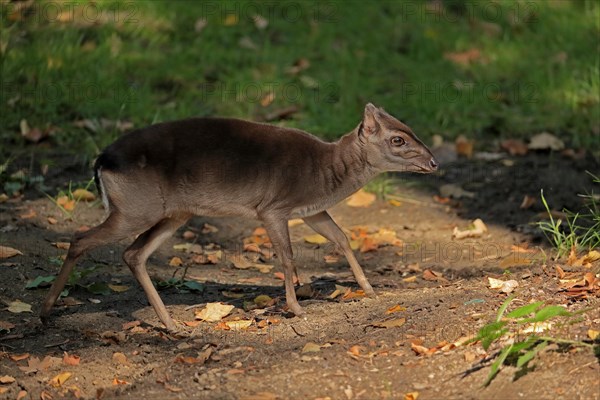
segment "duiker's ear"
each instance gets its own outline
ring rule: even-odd
[[[363,119],[359,131],[359,135],[366,137],[370,136],[377,133],[381,128],[378,115],[379,111],[372,103],[368,103],[365,107]]]

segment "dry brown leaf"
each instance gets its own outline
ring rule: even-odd
[[[70,243],[68,242],[53,242],[52,245],[59,249],[66,250],[68,250],[70,247]]]
[[[391,314],[393,313],[406,311],[406,307],[401,306],[398,304],[391,307],[386,310],[386,314]]]
[[[3,375],[5,376],[0,376],[0,384],[8,384],[12,383],[16,381],[14,377],[7,375]]]
[[[335,263],[339,262],[339,257],[334,255],[326,255],[322,258],[324,258],[325,263]]]
[[[30,354],[28,353],[23,353],[25,354],[19,354],[11,355],[9,356],[14,362],[24,360],[30,357]]]
[[[321,348],[321,346],[320,345],[313,342],[307,342],[303,347],[302,351],[301,352],[303,353],[320,352]]]
[[[63,362],[64,364],[74,366],[79,365],[80,361],[80,357],[76,355],[70,355],[66,352],[64,352],[63,358]]]
[[[49,382],[49,384],[55,387],[59,387],[63,385],[72,375],[72,373],[68,372],[63,372],[53,377]]]
[[[259,392],[257,393],[252,395],[241,397],[240,400],[280,400],[280,396],[279,398],[276,394],[269,392]]]
[[[32,312],[32,306],[29,304],[22,302],[19,300],[15,300],[15,301],[8,303],[8,307],[7,310],[12,313]]]
[[[465,157],[469,159],[473,157],[474,143],[472,140],[467,139],[464,135],[459,135],[455,141],[456,153],[460,156]]]
[[[21,255],[24,254],[20,251],[11,247],[4,246],[0,246],[0,259],[4,259],[12,257],[17,255]]]
[[[125,285],[108,284],[107,286],[113,291],[118,293],[123,292],[124,292],[130,289],[130,287]]]
[[[182,238],[186,240],[191,240],[195,238],[196,238],[197,234],[193,232],[188,230],[182,234]]]
[[[429,356],[436,352],[438,348],[430,348],[432,349],[422,346],[422,345],[411,342],[411,349],[418,355],[424,355]]]
[[[15,325],[13,323],[6,321],[0,320],[0,331],[4,330],[5,331],[9,331],[14,328],[15,328]]]
[[[194,327],[198,326],[201,322],[202,321],[185,321],[183,322],[186,326],[190,327]]]
[[[177,356],[174,361],[175,363],[190,364],[195,364],[201,362],[203,362],[200,358],[188,356]]]
[[[236,254],[229,258],[235,268],[240,269],[256,269],[263,273],[269,273],[273,269],[273,265],[264,264],[251,262],[247,257],[242,254]]]
[[[224,317],[231,313],[236,306],[220,303],[207,303],[206,307],[200,311],[195,313],[195,318],[201,320],[209,322],[218,322]]]
[[[443,278],[443,274],[429,269],[427,269],[423,271],[423,279],[429,281],[434,281],[447,282],[447,279]]]
[[[478,218],[472,222],[472,226],[468,227],[471,229],[464,230],[462,231],[455,227],[453,233],[453,238],[460,239],[472,237],[479,237],[489,230],[488,229],[482,220]]]
[[[115,377],[112,382],[113,385],[125,385],[129,384],[129,382],[124,380],[119,379],[116,377]]]
[[[407,283],[411,283],[416,281],[418,276],[414,275],[406,278],[401,279],[403,280],[403,282]]]
[[[0,387],[0,394],[2,394],[6,393],[9,389],[9,387]]]
[[[394,318],[396,319],[392,319],[371,324],[371,326],[385,328],[400,327],[404,325],[407,319],[403,318]]]
[[[61,196],[56,199],[56,204],[63,208],[63,209],[67,211],[71,211],[75,209],[76,203],[74,199],[69,199],[69,197],[65,195]]]
[[[359,354],[363,351],[366,351],[366,348],[362,346],[358,345],[353,345],[348,351],[348,353],[357,357],[358,357],[362,354]]]
[[[52,217],[48,217],[47,220],[49,224],[53,225],[57,223],[59,221],[56,218]]]
[[[172,257],[170,261],[169,260],[169,265],[173,267],[178,267],[184,264],[181,258],[179,257]]]
[[[358,191],[350,196],[346,202],[347,205],[353,207],[367,207],[371,205],[376,199],[376,195],[371,193],[366,192],[363,188]]]
[[[528,147],[531,150],[552,150],[556,151],[563,150],[565,146],[563,141],[557,137],[547,132],[543,132],[533,136],[530,140]]]
[[[528,151],[528,147],[522,140],[516,139],[507,139],[500,143],[501,148],[513,156],[522,156],[526,155]]]
[[[365,297],[366,295],[362,289],[359,289],[355,291],[350,290],[349,288],[346,293],[342,296],[342,300],[351,300],[353,299]]]
[[[112,358],[113,363],[125,365],[130,363],[127,357],[124,353],[120,352],[114,352]]]
[[[389,199],[388,202],[391,206],[398,207],[402,205],[402,202],[398,200],[394,199]]]
[[[285,276],[284,273],[280,272],[276,272],[273,274],[275,278],[283,281],[285,280]],[[293,283],[295,284],[299,283],[298,279],[295,275],[293,278]]]
[[[525,195],[520,205],[520,209],[528,209],[532,207],[536,202],[537,200],[535,197],[527,195]]]
[[[250,320],[242,320],[226,321],[225,324],[233,331],[239,331],[244,330],[248,328],[252,325],[253,321],[252,319]]]
[[[96,196],[91,192],[85,189],[80,189],[73,191],[72,195],[75,200],[80,201],[90,202],[95,200]]]
[[[379,244],[371,237],[367,237],[362,239],[360,247],[360,252],[363,253],[374,251],[378,249],[379,248]]]
[[[500,261],[500,267],[504,269],[519,266],[526,266],[531,264],[534,260],[533,258],[521,252],[516,253],[512,253]]]
[[[415,391],[414,392],[410,392],[405,394],[404,396],[404,400],[417,400],[419,396],[419,392]]]
[[[465,51],[459,52],[448,52],[444,53],[444,58],[456,64],[463,66],[467,66],[472,63],[476,61],[484,61],[481,54],[480,50],[475,48],[470,49]]]

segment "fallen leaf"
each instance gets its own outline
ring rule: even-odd
[[[443,54],[444,58],[456,64],[463,66],[467,66],[472,63],[476,61],[481,60],[482,58],[480,50],[474,48],[465,51],[459,52],[447,52]]]
[[[0,320],[0,331],[8,331],[8,333],[11,329],[15,328],[15,325],[13,323],[6,321]]]
[[[68,372],[64,372],[59,374],[52,378],[49,382],[49,384],[55,387],[59,387],[63,385],[72,375],[72,373]]]
[[[237,24],[239,20],[238,15],[234,13],[228,13],[225,18],[223,22],[224,25],[227,26],[232,26],[237,25]]]
[[[386,314],[391,314],[393,313],[406,311],[406,307],[401,306],[398,304],[391,307],[386,310]]]
[[[348,353],[357,357],[359,357],[361,352],[366,350],[363,346],[357,345],[353,345],[348,351]]]
[[[54,245],[56,248],[64,250],[68,250],[70,247],[70,243],[68,242],[53,242],[52,245]]]
[[[366,295],[363,290],[359,289],[355,291],[353,291],[350,289],[348,289],[344,295],[342,297],[343,300],[351,300],[353,299],[365,297]]]
[[[441,186],[440,185],[439,190],[441,198],[450,198],[459,199],[464,197],[469,198],[474,198],[475,196],[474,192],[469,192],[465,190],[460,186],[456,184],[445,184]]]
[[[330,264],[331,263],[335,263],[339,262],[339,257],[334,255],[325,255],[323,258],[325,262],[326,263]]]
[[[72,195],[75,200],[80,201],[90,202],[95,200],[96,196],[91,192],[85,189],[80,189],[73,191]]]
[[[202,321],[185,321],[183,322],[186,326],[190,327],[194,327],[198,326],[201,322]]]
[[[285,280],[285,276],[284,273],[280,272],[276,272],[273,274],[275,278],[283,281]],[[293,278],[293,283],[295,284],[299,283],[298,279],[295,275]]]
[[[32,143],[37,143],[43,139],[49,136],[50,130],[48,129],[43,131],[36,127],[32,128],[29,127],[27,120],[23,119],[20,122],[20,128],[22,137],[28,141]]]
[[[447,279],[443,278],[443,274],[429,269],[427,269],[423,271],[423,279],[429,281],[436,281],[447,282]]]
[[[57,223],[58,221],[57,219],[52,217],[48,217],[47,220],[49,224],[53,225]]]
[[[321,346],[313,342],[308,342],[303,346],[302,353],[320,352],[321,348]]]
[[[378,249],[379,248],[379,244],[371,237],[366,237],[361,240],[361,244],[359,250],[362,254],[363,253],[374,251]]]
[[[127,357],[124,353],[120,352],[114,352],[112,358],[113,363],[125,365],[129,364],[129,361]]]
[[[251,320],[244,320],[226,321],[225,324],[233,331],[240,331],[246,329],[251,326],[253,322],[252,318]]]
[[[3,259],[12,257],[17,255],[21,255],[24,254],[20,251],[11,247],[4,246],[0,246],[0,259]]]
[[[263,30],[267,27],[269,23],[267,19],[262,16],[258,14],[255,14],[252,18],[257,29],[262,30]]]
[[[112,384],[115,385],[126,385],[130,383],[124,380],[119,379],[115,377],[113,380]]]
[[[371,205],[376,199],[376,195],[371,193],[366,192],[363,188],[358,191],[350,196],[346,202],[347,205],[353,207],[367,207]]]
[[[0,394],[2,394],[6,393],[9,389],[9,387],[0,387]]]
[[[182,259],[179,257],[172,257],[170,261],[169,260],[169,265],[173,267],[178,267],[182,265],[183,263]]]
[[[514,156],[522,156],[526,155],[528,151],[528,147],[522,140],[514,139],[507,139],[500,143],[501,148],[511,155]]]
[[[130,287],[125,285],[122,285],[108,284],[108,286],[112,291],[117,292],[124,292],[128,290],[129,290]]]
[[[274,301],[271,297],[267,295],[262,294],[256,297],[255,296],[254,302],[259,308],[263,308],[271,305]]]
[[[80,361],[80,357],[76,355],[70,355],[66,352],[64,352],[63,358],[63,362],[64,364],[74,366],[79,365]]]
[[[555,136],[547,132],[543,132],[533,136],[530,140],[528,147],[531,150],[552,150],[556,151],[561,150],[565,148],[564,142]]]
[[[393,199],[389,199],[388,202],[391,205],[395,207],[398,207],[402,205],[402,202],[398,201],[400,200]]]
[[[235,268],[240,269],[250,269],[250,268],[259,270],[262,273],[269,273],[273,269],[273,265],[264,264],[251,262],[247,257],[242,254],[236,254],[229,258]]]
[[[592,329],[589,329],[587,332],[588,337],[592,340],[595,340],[600,337],[600,331]]]
[[[455,139],[456,153],[460,156],[465,157],[469,159],[473,157],[474,143],[472,140],[467,139],[464,135],[460,135]]]
[[[522,202],[520,206],[520,209],[528,209],[532,207],[536,202],[537,200],[535,197],[527,195],[525,195]]]
[[[323,244],[329,242],[326,238],[319,234],[314,234],[310,235],[304,236],[304,240],[308,243],[313,244]]]
[[[403,318],[395,318],[397,319],[392,319],[371,324],[371,326],[385,328],[399,327],[404,325],[407,319]]]
[[[194,364],[198,363],[203,361],[200,358],[188,356],[177,356],[174,361],[175,363],[190,364]]]
[[[410,392],[405,394],[404,396],[404,400],[417,400],[419,396],[419,392],[415,391],[416,392]]]
[[[489,277],[488,278],[489,288],[492,289],[500,289],[504,284],[506,282],[495,278]]]
[[[209,322],[216,322],[220,321],[223,317],[227,316],[236,306],[220,303],[207,303],[206,307],[200,311],[195,313],[195,318],[201,320]]]
[[[20,214],[19,213],[19,218],[24,219],[29,219],[33,218],[37,216],[37,212],[33,209],[31,209],[24,213]]]
[[[12,302],[11,301],[8,305],[8,309],[7,310],[12,313],[32,312],[32,306],[29,304],[19,301],[21,300],[16,300]]]
[[[422,346],[422,345],[411,342],[411,349],[418,355],[424,355],[429,356],[436,352],[438,348],[430,348],[432,349]]]
[[[477,219],[472,222],[472,226],[468,227],[470,228],[462,231],[455,227],[453,233],[453,238],[460,239],[472,237],[479,237],[489,230],[481,219]]]
[[[191,240],[195,238],[196,238],[197,234],[193,232],[188,230],[182,234],[182,238],[187,240]]]
[[[61,196],[56,199],[56,204],[64,209],[64,210],[69,211],[73,211],[76,205],[76,201],[73,199],[69,199],[69,197],[65,195]]]
[[[3,375],[5,376],[0,376],[0,384],[8,384],[12,383],[16,381],[14,377],[7,375]]]
[[[417,277],[418,276],[414,275],[406,278],[401,279],[403,280],[403,282],[407,283],[411,283],[416,281]]]
[[[30,354],[28,353],[25,353],[23,354],[10,355],[9,357],[14,361],[19,361],[24,360],[30,357]]]

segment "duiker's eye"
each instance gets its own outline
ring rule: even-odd
[[[391,138],[391,144],[395,146],[401,146],[405,144],[405,140],[401,137],[400,136],[396,136]]]

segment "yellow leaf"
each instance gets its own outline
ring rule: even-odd
[[[310,235],[304,236],[304,240],[308,243],[315,244],[323,244],[329,242],[326,238],[319,234],[314,234]]]
[[[235,321],[226,321],[225,323],[230,329],[234,331],[238,331],[246,329],[252,324],[253,320],[237,320]]]
[[[8,308],[7,310],[12,313],[32,312],[32,306],[29,304],[20,301],[20,300],[16,300],[8,304]]]
[[[23,253],[16,249],[10,247],[4,246],[0,246],[0,259],[9,258],[18,255],[22,255]]]
[[[288,221],[288,227],[292,227],[303,224],[305,222],[301,219],[292,219]]]
[[[96,196],[91,192],[85,189],[76,189],[72,194],[74,199],[80,201],[85,201],[87,202],[96,200]]]
[[[417,391],[413,392],[410,392],[405,394],[404,396],[404,400],[417,400],[419,396],[419,392],[415,392]]]
[[[196,313],[195,318],[209,322],[215,322],[219,321],[233,310],[236,306],[219,303],[207,303],[206,307],[200,311]]]
[[[55,387],[59,387],[63,385],[72,375],[72,373],[68,372],[64,372],[57,375],[49,381],[50,385],[54,386]]]
[[[169,261],[169,265],[174,267],[178,267],[182,265],[183,263],[183,261],[178,257],[174,257]]]
[[[402,205],[403,204],[399,201],[395,199],[390,199],[389,198],[388,203],[391,205],[395,207],[398,207]]]
[[[599,336],[600,338],[600,331],[591,329],[590,328],[587,332],[588,336],[591,340],[596,340]]]
[[[374,194],[365,191],[361,189],[349,197],[346,203],[348,206],[355,207],[367,207],[371,205],[375,201],[376,197]]]
[[[302,353],[318,352],[321,350],[321,346],[313,342],[307,342],[304,346],[302,350]]]
[[[398,304],[391,307],[387,310],[386,309],[386,314],[390,314],[398,312],[406,311],[406,307],[401,306]]]
[[[497,289],[501,288],[504,284],[505,282],[501,280],[489,277],[488,276],[489,286],[492,289]]]
[[[122,285],[108,284],[108,287],[115,292],[123,292],[127,291],[130,287],[125,285]]]
[[[237,24],[239,20],[237,14],[228,14],[225,19],[224,21],[224,25],[227,26],[233,26]]]

